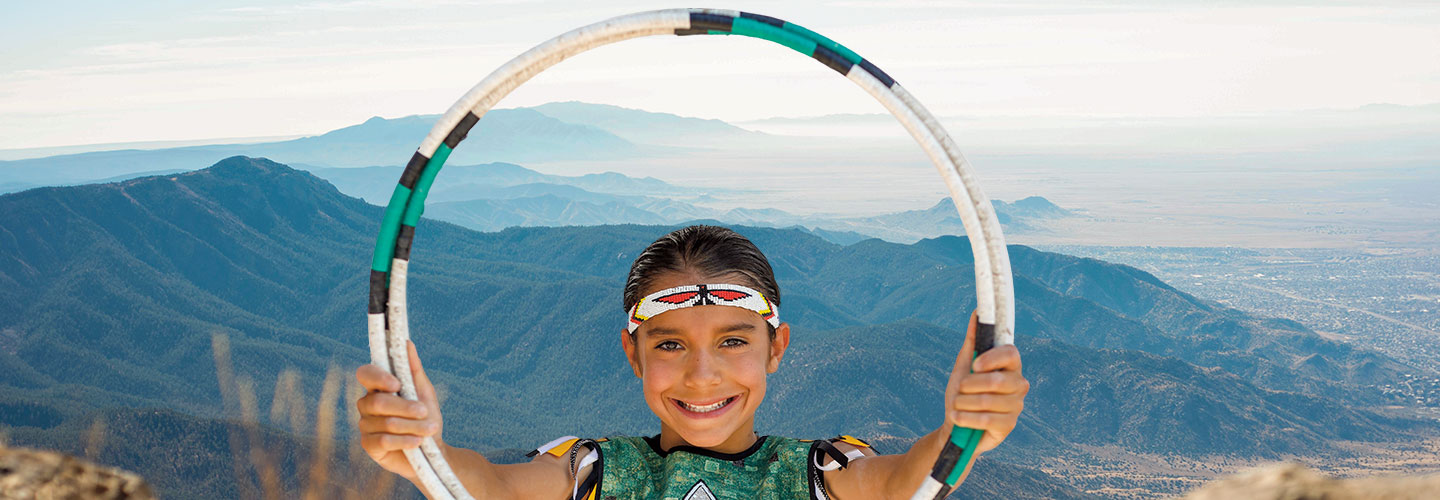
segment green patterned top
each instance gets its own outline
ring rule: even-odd
[[[815,470],[809,465],[813,441],[771,436],[764,436],[744,452],[725,454],[690,446],[678,446],[666,452],[660,451],[657,437],[615,437],[598,441],[600,460],[597,464],[602,473],[597,500],[811,500]]]

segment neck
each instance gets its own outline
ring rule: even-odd
[[[659,441],[661,449],[667,452],[679,446],[690,446],[708,449],[715,452],[731,454],[742,452],[752,447],[759,438],[753,431],[753,422],[749,422],[724,441],[713,446],[703,446],[689,442],[678,432],[662,423]]]

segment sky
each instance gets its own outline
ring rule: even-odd
[[[317,134],[377,117],[441,113],[492,70],[529,48],[565,31],[615,16],[676,5],[647,1],[580,2],[411,0],[34,2],[8,0],[0,35],[0,149],[126,142]],[[1087,2],[898,0],[894,1],[768,2],[741,0],[714,6],[766,14],[806,26],[853,49],[892,75],[938,116],[1115,117],[1226,117],[1320,109],[1350,109],[1376,103],[1423,105],[1440,102],[1440,2],[1214,1],[1113,1]],[[564,62],[517,89],[499,108],[578,100],[737,122],[771,117],[885,112],[861,90],[816,62],[772,43],[740,37],[651,37],[602,47]]]

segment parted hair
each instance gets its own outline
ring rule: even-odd
[[[676,230],[661,237],[649,245],[636,259],[630,269],[624,289],[624,307],[627,311],[649,292],[658,276],[670,272],[693,272],[709,280],[730,282],[752,288],[760,292],[778,308],[780,303],[780,291],[768,260],[750,240],[728,228],[705,225],[693,225]]]

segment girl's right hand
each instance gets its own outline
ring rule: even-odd
[[[361,446],[371,458],[383,468],[415,482],[416,473],[401,450],[419,447],[423,437],[432,437],[443,448],[441,438],[442,420],[434,388],[424,371],[414,344],[407,341],[409,361],[419,401],[410,401],[398,395],[401,385],[398,378],[373,364],[362,365],[356,372],[357,381],[367,389],[367,394],[356,402],[360,416],[358,427],[361,434]]]

